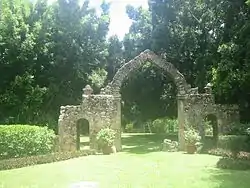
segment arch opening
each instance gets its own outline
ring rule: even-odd
[[[122,127],[125,128],[125,132],[131,132],[132,126],[134,129],[134,131],[141,132],[146,132],[148,133],[156,131],[157,128],[159,133],[160,127],[153,129],[147,128],[147,125],[151,125],[154,120],[158,119],[164,127],[164,122],[167,118],[172,119],[177,119],[177,98],[176,100],[177,93],[175,84],[172,79],[172,78],[164,74],[164,72],[152,63],[146,62],[143,66],[136,70],[125,80],[121,87],[122,111]],[[162,128],[162,132],[167,130],[172,131],[172,124],[170,127],[165,129]],[[129,127],[126,130],[126,125]]]
[[[130,61],[126,63],[118,70],[110,84],[113,94],[119,94],[123,83],[131,74],[131,73],[140,68],[148,62],[149,62],[155,65],[161,69],[162,69],[164,73],[170,77],[171,77],[175,84],[177,89],[178,95],[185,95],[188,91],[189,87],[183,75],[175,68],[173,64],[169,63],[166,59],[164,59],[160,56],[149,50],[145,50],[145,51],[141,53],[133,59]]]
[[[117,96],[120,98],[121,90],[122,85],[127,78],[131,76],[134,71],[137,70],[148,62],[152,63],[159,68],[163,70],[164,75],[170,77],[174,83],[176,87],[177,93],[176,97],[177,99],[177,109],[178,129],[179,149],[184,150],[185,143],[184,136],[185,114],[183,106],[184,104],[185,96],[190,92],[191,86],[187,84],[185,79],[183,75],[176,69],[174,65],[170,63],[165,59],[161,56],[157,55],[153,52],[149,50],[145,50],[133,59],[122,66],[116,73],[111,82],[107,86],[107,87],[103,89],[103,93],[112,95]]]
[[[82,118],[78,120],[77,119],[76,126],[76,146],[77,150],[82,150],[89,149],[90,141],[89,133],[90,135],[89,126],[89,121],[87,119]]]
[[[217,141],[218,139],[219,134],[218,125],[218,119],[216,115],[212,114],[208,114],[207,116],[206,114],[205,121],[205,136],[211,137],[214,141]]]

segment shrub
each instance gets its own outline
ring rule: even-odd
[[[189,130],[185,131],[185,142],[188,144],[194,144],[198,143],[201,139],[201,138],[196,130],[189,128]]]
[[[233,123],[228,126],[227,134],[232,135],[248,135],[247,129],[248,130],[250,128],[250,124],[237,123]]]
[[[164,121],[166,126],[165,127],[165,133],[174,133],[178,132],[178,123],[177,119],[175,119],[165,118]]]
[[[155,120],[151,122],[146,122],[149,123],[150,128],[153,133],[174,133],[178,131],[178,123],[176,119],[164,118],[158,118],[160,119],[155,119]]]
[[[115,134],[116,133],[113,129],[109,128],[105,128],[101,129],[97,134],[97,138],[96,136],[98,143],[98,145],[101,147],[108,145],[106,146],[112,146],[114,144]]]
[[[212,149],[208,151],[209,152],[207,153],[212,155],[225,157],[234,158],[241,159],[250,160],[250,153],[246,152],[239,152],[235,157],[234,155],[231,151],[223,149],[217,148],[216,149]]]
[[[156,119],[150,124],[151,126],[151,131],[154,133],[164,133],[165,131],[165,124],[163,120],[164,119]]]
[[[134,125],[132,124],[134,123],[128,123],[130,124],[126,124],[125,129],[126,132],[129,133],[133,132]]]
[[[242,135],[243,136],[235,135],[227,135],[225,136],[220,136],[217,144],[218,148],[220,148],[228,150],[235,152],[242,151],[250,151],[249,138],[250,137],[246,136]]]
[[[217,163],[217,167],[223,169],[240,170],[250,170],[250,160],[241,159],[237,159],[228,157],[224,157],[220,159]]]
[[[42,127],[27,125],[0,125],[0,159],[12,158],[29,156],[34,155],[39,155],[46,154],[53,151],[54,146],[55,136],[54,132],[46,127]]]
[[[211,155],[220,156],[226,157],[230,157],[231,156],[231,152],[228,150],[223,149],[219,148],[215,148],[213,149],[209,149],[207,153]]]
[[[67,152],[61,152],[53,153],[45,155],[31,156],[20,158],[14,158],[10,159],[0,160],[0,170],[5,170],[17,168],[20,168],[33,165],[40,164],[50,163],[60,161],[67,160],[73,158],[90,155],[93,155],[97,153],[93,150],[84,150],[86,151]]]
[[[233,150],[237,155],[237,152],[242,151],[246,152],[250,152],[250,142],[249,136],[239,135],[227,135],[223,136],[219,136],[216,140],[211,137],[207,136],[205,138],[203,141],[203,145],[202,148],[201,153],[207,153],[211,151],[212,150],[223,150],[232,152]]]

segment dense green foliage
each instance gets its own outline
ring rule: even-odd
[[[42,127],[26,125],[0,125],[0,159],[22,157],[34,155],[40,155],[49,153],[53,151],[54,146],[54,142],[55,136],[54,131],[50,130],[46,127]]]
[[[177,119],[170,119],[169,117],[166,117],[162,118],[158,118],[153,120],[150,120],[144,123],[143,126],[139,127],[137,127],[132,123],[126,124],[125,127],[125,132],[129,133],[133,132],[150,133],[170,134],[176,134],[178,131],[178,123]]]
[[[228,129],[227,134],[232,135],[250,135],[250,126],[249,122],[248,124],[236,123],[231,124],[229,126],[229,131]]]
[[[250,140],[249,136],[230,135],[229,135],[227,136],[221,136],[218,141],[218,148],[221,148],[232,151],[233,153],[233,154],[237,155],[240,151],[243,151],[250,152]]]
[[[134,131],[134,127],[133,123],[128,123],[130,124],[126,124],[125,128],[125,132],[128,133],[136,132]]]
[[[185,143],[188,145],[196,145],[199,141],[200,143],[201,137],[200,135],[199,137],[199,133],[197,131],[193,129],[188,129],[190,130],[186,130],[185,133]]]
[[[165,134],[173,133],[177,133],[178,131],[178,123],[176,119],[162,118],[158,118],[160,119],[155,119],[155,120],[151,122],[147,122],[147,123],[150,127],[151,132],[154,133],[167,133]]]
[[[5,0],[1,1],[0,24],[0,89],[0,118],[3,123],[19,123],[48,124],[55,127],[60,106],[66,104],[74,104],[80,101],[82,89],[87,83],[91,83],[97,88],[101,86],[104,82],[105,73],[104,69],[107,52],[106,36],[109,24],[108,7],[104,3],[102,7],[104,9],[99,18],[94,9],[89,8],[87,1],[81,7],[76,0],[68,1],[64,0],[60,0],[51,5],[47,5],[46,0],[40,0],[33,4],[28,0]],[[97,79],[95,75],[100,75]]]
[[[98,144],[100,147],[107,146],[113,146],[116,133],[113,129],[109,128],[104,128],[100,130],[97,134],[96,138],[98,142]]]
[[[97,93],[103,85],[110,81],[119,67],[145,49],[150,49],[163,56],[180,70],[192,86],[198,86],[201,91],[208,81],[213,83],[213,89],[217,101],[223,103],[235,103],[241,106],[241,121],[249,121],[250,103],[250,61],[249,44],[250,20],[249,3],[244,0],[233,1],[223,0],[219,2],[210,0],[205,1],[161,0],[149,0],[149,10],[127,6],[127,15],[133,21],[129,31],[121,42],[115,35],[107,39],[109,23],[109,4],[103,3],[99,12],[89,6],[88,1],[84,1],[82,7],[77,0],[59,0],[49,5],[46,0],[38,0],[34,2],[27,0],[0,0],[0,124],[30,124],[47,125],[56,130],[59,109],[60,105],[80,103],[82,88],[89,82]],[[134,127],[140,127],[143,123],[167,116],[173,118],[177,116],[176,101],[176,90],[172,80],[159,69],[149,63],[137,70],[122,86],[123,112],[123,125],[133,122]]]
[[[218,139],[214,139],[214,138],[210,136],[206,136],[205,139],[202,140],[202,145],[199,149],[199,153],[207,153],[220,156],[228,156],[227,153],[230,153],[230,157],[232,155],[236,156],[237,155],[241,152],[246,152],[250,153],[250,137],[246,135],[226,135],[222,136],[219,136]]]
[[[243,159],[243,160],[241,159],[227,158],[224,157],[220,159],[217,163],[217,167],[222,169],[239,170],[250,170],[250,163],[249,159],[247,160]]]

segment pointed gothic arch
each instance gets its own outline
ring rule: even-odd
[[[158,67],[162,69],[163,69],[164,73],[171,77],[173,80],[175,84],[177,89],[178,95],[184,95],[188,92],[189,86],[186,81],[184,77],[175,66],[164,59],[160,56],[149,50],[145,50],[133,59],[122,66],[117,72],[113,78],[113,79],[109,85],[113,93],[114,94],[118,94],[120,93],[120,89],[123,83],[128,76],[133,72],[138,69],[142,66],[147,62],[150,62],[154,64]]]
[[[110,83],[102,91],[103,94],[109,94],[120,97],[120,93],[121,87],[123,83],[133,72],[137,70],[141,67],[148,62],[155,64],[159,68],[163,69],[164,73],[170,77],[174,82],[177,89],[177,105],[178,113],[177,111],[178,121],[179,133],[178,133],[180,148],[183,151],[185,142],[184,138],[185,116],[184,108],[185,104],[185,99],[188,94],[194,90],[195,93],[199,91],[196,88],[192,89],[190,85],[188,85],[184,77],[174,65],[165,59],[151,51],[147,49],[131,60],[123,65],[117,72]]]

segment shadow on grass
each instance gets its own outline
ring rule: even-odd
[[[123,134],[122,137],[123,152],[125,152],[137,154],[145,154],[147,153],[160,151],[161,147],[161,144],[165,138],[166,139],[177,140],[177,135],[156,134],[138,134],[134,133],[136,134]]]
[[[162,143],[164,139],[169,139],[174,141],[178,141],[178,136],[175,134],[160,134],[140,133],[123,133],[122,135],[122,139],[123,151],[125,152],[137,154],[144,154],[152,152],[156,152],[161,150],[161,143]],[[207,153],[207,150],[213,148],[214,144],[213,140],[209,137],[207,137],[205,142],[200,153]],[[89,140],[88,136],[82,136],[81,138],[80,147],[90,146],[89,145]]]
[[[233,188],[237,187],[242,188],[246,188],[250,187],[250,180],[249,175],[250,177],[250,171],[246,171],[230,170],[225,170],[216,169],[212,170],[209,170],[210,175],[209,180],[210,181],[214,183],[216,183],[216,188]]]
[[[126,133],[122,134],[122,139],[123,151],[126,152],[138,154],[145,154],[151,152],[156,152],[161,150],[161,143],[162,143],[164,139],[169,139],[174,141],[178,141],[178,136],[175,134],[169,135],[171,134],[155,134],[137,133]],[[205,138],[203,145],[200,151],[200,153],[206,154],[208,150],[214,148],[215,146],[215,141],[209,136]]]

